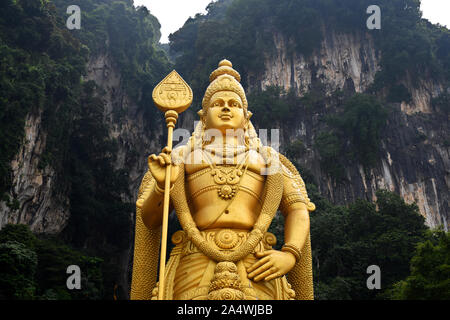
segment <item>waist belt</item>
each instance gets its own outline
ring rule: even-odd
[[[200,232],[202,237],[209,243],[218,250],[223,251],[233,251],[237,249],[248,239],[250,232],[246,230],[232,229],[208,229]],[[172,238],[172,242],[176,247],[173,249],[171,254],[182,254],[183,256],[201,252],[194,244],[194,243],[187,238],[187,234],[181,229],[173,234]],[[275,235],[269,232],[266,232],[261,240],[255,248],[254,252],[260,252],[271,249],[276,243],[276,239]]]

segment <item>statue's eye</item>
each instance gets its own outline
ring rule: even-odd
[[[239,107],[239,104],[237,102],[233,102],[232,105],[234,107]]]
[[[213,106],[215,107],[219,107],[220,105],[220,103],[219,102],[215,102]]]

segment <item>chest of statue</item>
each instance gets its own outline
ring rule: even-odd
[[[218,161],[219,159],[212,157],[199,161],[185,164],[186,180],[189,203],[193,217],[200,230],[215,228],[222,228],[251,229],[255,222],[261,209],[264,189],[265,176],[261,175],[264,165],[259,158],[252,159],[246,154],[241,157],[237,157],[232,161]]]

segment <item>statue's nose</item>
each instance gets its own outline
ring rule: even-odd
[[[229,106],[227,105],[224,106],[224,108],[223,106],[221,111],[224,112],[230,112],[231,110]]]

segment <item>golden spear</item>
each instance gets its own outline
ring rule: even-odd
[[[154,88],[152,95],[153,101],[158,108],[165,113],[166,125],[168,129],[167,146],[169,151],[172,152],[173,129],[177,121],[179,113],[183,112],[192,104],[193,98],[192,89],[174,69]],[[163,215],[161,245],[160,262],[159,279],[158,300],[162,300],[164,295],[165,285],[165,270],[167,243],[169,206],[170,191],[171,163],[166,166],[164,192]]]

